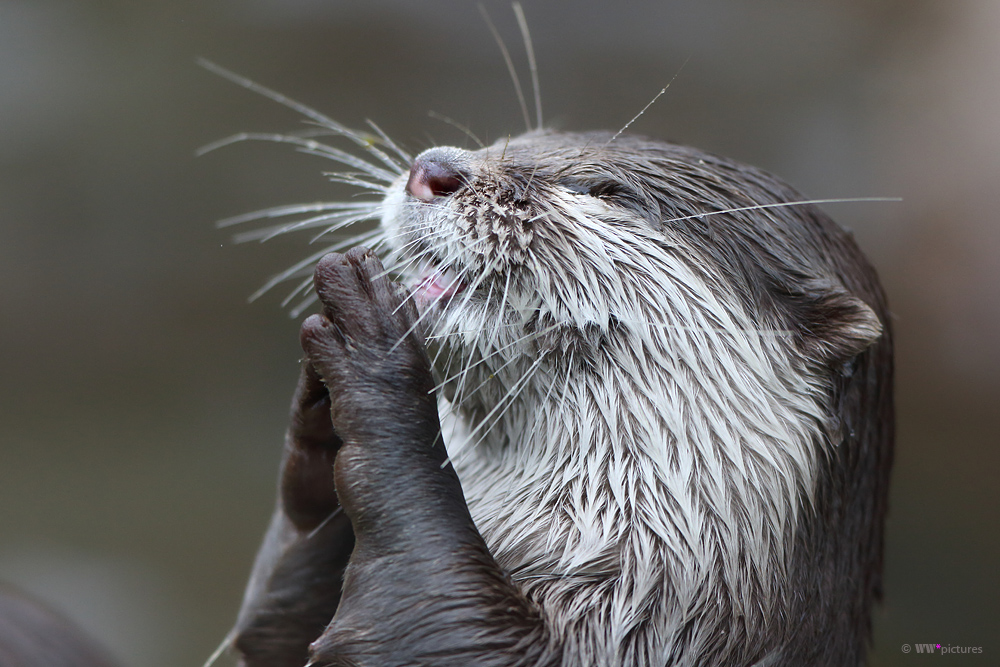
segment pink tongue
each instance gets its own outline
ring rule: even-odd
[[[449,269],[432,271],[421,277],[413,289],[419,306],[424,306],[446,300],[465,289],[466,285],[461,282],[453,271]]]

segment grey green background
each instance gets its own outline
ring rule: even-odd
[[[320,175],[330,165],[276,145],[244,144],[195,159],[197,147],[238,131],[288,131],[301,127],[297,115],[198,68],[194,59],[202,55],[356,126],[370,117],[411,150],[467,140],[427,111],[450,116],[489,141],[523,129],[521,118],[501,57],[473,2],[367,0],[0,1],[0,578],[32,591],[75,617],[130,666],[200,665],[227,631],[271,505],[280,443],[297,368],[297,324],[279,309],[279,293],[248,305],[246,299],[266,278],[306,253],[305,237],[236,247],[213,220],[276,204],[333,199],[349,194]],[[899,436],[886,557],[887,602],[877,614],[874,665],[911,665],[932,658],[901,653],[900,645],[930,642],[984,647],[982,657],[950,656],[953,663],[998,664],[1000,653],[1000,491],[1000,223],[996,212],[1000,175],[1000,6],[995,0],[816,0],[612,2],[524,1],[536,47],[547,119],[565,129],[618,129],[690,59],[668,92],[633,127],[638,132],[694,145],[765,167],[783,176],[810,197],[900,196],[903,203],[834,205],[825,208],[850,227],[881,272],[893,305],[898,342]],[[508,3],[490,1],[487,7],[524,70],[519,35]]]

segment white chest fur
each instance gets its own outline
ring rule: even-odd
[[[666,663],[681,641],[694,650],[700,642],[718,641],[721,624],[737,622],[747,627],[765,623],[783,577],[798,513],[810,503],[822,426],[819,390],[800,367],[796,369],[777,338],[746,329],[746,320],[727,327],[675,326],[648,336],[643,326],[618,340],[596,367],[561,372],[540,357],[510,372],[509,386],[531,373],[502,410],[490,415],[491,428],[481,428],[441,400],[445,438],[476,524],[498,561],[540,605],[566,644],[567,657],[581,664]],[[502,374],[492,379],[504,385]]]

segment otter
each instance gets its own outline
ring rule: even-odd
[[[267,214],[318,213],[296,226],[341,226],[368,217],[382,222],[368,237],[382,256],[361,247],[319,258],[311,281],[322,310],[302,323],[303,364],[283,453],[278,504],[255,564],[231,641],[244,665],[472,665],[839,666],[864,664],[873,603],[880,597],[883,526],[893,441],[892,346],[886,301],[875,272],[848,233],[787,185],[761,170],[690,148],[636,136],[537,130],[475,151],[439,146],[412,158],[383,136],[378,143],[352,137],[375,154],[379,165],[300,141],[365,173],[348,179],[379,190],[379,201],[274,210]]]
[[[302,367],[282,456],[277,505],[254,566],[236,624],[226,641],[246,667],[397,665],[760,667],[863,664],[871,636],[870,609],[880,596],[883,529],[894,436],[892,339],[886,300],[875,272],[848,232],[782,181],[758,169],[698,150],[629,134],[555,132],[539,128],[476,150],[437,146],[412,157],[378,128],[360,132],[208,63],[212,70],[291,107],[367,151],[367,159],[304,135],[239,135],[233,139],[279,140],[351,167],[332,178],[375,192],[376,200],[281,207],[233,219],[306,216],[257,236],[323,227],[325,234],[375,219],[379,228],[300,262],[268,284],[306,274],[297,291],[321,308],[301,325]]]

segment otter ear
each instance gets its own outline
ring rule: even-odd
[[[882,336],[883,324],[870,306],[860,299],[829,283],[813,283],[808,290],[796,296],[797,344],[806,357],[829,367],[834,367],[848,361],[862,352]]]

